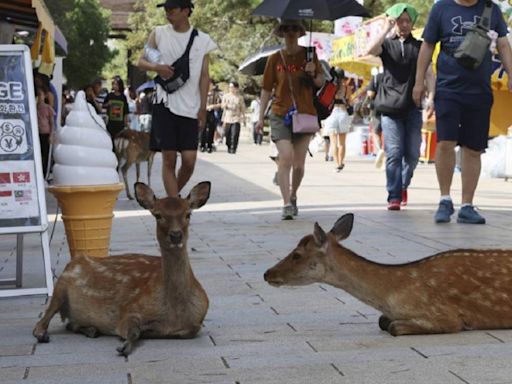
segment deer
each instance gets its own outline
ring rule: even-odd
[[[143,183],[135,183],[135,192],[138,203],[156,218],[156,233],[161,252],[161,257],[142,254],[126,254],[104,258],[81,256],[72,259],[66,266],[56,282],[54,293],[47,309],[32,333],[39,343],[49,342],[48,327],[53,316],[59,311],[63,322],[69,320],[65,329],[91,337],[102,335],[118,335],[124,343],[116,349],[120,355],[127,356],[132,352],[134,344],[139,338],[194,338],[200,330],[209,306],[208,296],[195,276],[191,267],[187,251],[188,230],[192,210],[202,207],[208,200],[210,193],[210,181],[197,184],[186,198],[176,197],[156,198],[151,188]]]
[[[290,254],[264,273],[264,280],[273,286],[279,287],[285,285],[297,286],[315,283],[325,283],[343,290],[382,313],[378,322],[381,329],[394,336],[417,334],[455,333],[467,330],[512,328],[512,250],[492,250],[458,249],[450,250],[404,264],[383,264],[368,260],[338,243],[351,235],[354,217],[350,212],[339,218],[327,234],[316,222],[313,233],[302,238]]]
[[[141,132],[130,129],[124,129],[115,136],[114,143],[114,149],[123,178],[125,186],[126,194],[128,199],[133,200],[133,197],[130,192],[127,176],[127,171],[134,163],[136,167],[136,177],[138,182],[140,178],[140,163],[147,161],[147,184],[150,186],[151,171],[155,152],[151,151],[149,145],[150,136],[148,132]]]

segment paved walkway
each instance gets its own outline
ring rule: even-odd
[[[394,263],[409,261],[455,247],[512,247],[511,225],[512,183],[496,179],[481,180],[476,203],[489,223],[483,227],[455,224],[435,225],[432,218],[438,196],[433,165],[420,164],[409,192],[410,205],[401,212],[388,212],[385,207],[384,173],[375,169],[370,158],[349,158],[344,171],[335,174],[333,163],[325,163],[321,154],[308,158],[306,175],[299,196],[300,215],[296,221],[280,221],[281,203],[277,187],[271,182],[275,166],[268,158],[269,148],[243,144],[236,155],[227,154],[224,146],[212,154],[200,154],[196,172],[188,188],[203,179],[212,181],[211,201],[193,214],[189,244],[193,269],[210,296],[210,309],[199,337],[192,340],[143,340],[127,360],[116,355],[119,339],[112,337],[90,339],[66,332],[57,315],[50,326],[51,340],[50,344],[36,344],[31,332],[47,301],[42,296],[0,299],[0,383],[232,383],[352,383],[498,384],[512,383],[512,331],[479,331],[448,335],[392,337],[377,327],[378,312],[338,289],[321,284],[297,288],[274,288],[263,282],[262,273],[290,251],[302,236],[311,232],[316,220],[327,230],[342,213],[355,212],[355,224],[352,236],[343,243],[360,254],[376,261]],[[123,192],[116,206],[111,245],[111,253],[138,252],[157,254],[154,219],[135,202],[126,200]],[[41,286],[43,278],[38,236],[26,236],[24,286]],[[69,258],[62,221],[57,221],[51,242],[52,264],[58,275]],[[14,274],[15,236],[1,236],[0,241],[0,279]],[[155,191],[161,197],[163,189],[160,179],[161,157],[157,155],[153,174]],[[454,184],[454,201],[460,202],[460,177],[456,176]],[[48,210],[53,223],[56,204],[52,197],[48,195]]]

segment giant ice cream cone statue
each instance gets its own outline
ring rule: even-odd
[[[114,205],[118,194],[125,187],[120,182],[116,169],[117,161],[112,149],[112,143],[102,120],[96,113],[92,107],[87,104],[84,93],[81,91],[77,94],[75,103],[72,110],[66,119],[66,125],[57,132],[54,150],[55,164],[53,170],[55,184],[48,189],[57,199],[61,209],[71,256],[108,256]]]

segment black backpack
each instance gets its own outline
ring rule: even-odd
[[[174,75],[170,78],[165,80],[159,76],[155,77],[155,82],[163,87],[166,92],[170,94],[173,93],[183,86],[188,79],[190,75],[190,70],[189,55],[191,47],[193,43],[194,38],[198,35],[198,31],[195,29],[193,29],[188,43],[185,51],[182,56],[175,61],[172,65],[174,69]]]

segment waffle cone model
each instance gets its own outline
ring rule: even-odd
[[[124,187],[122,183],[117,184],[82,186],[52,186],[47,189],[57,198],[61,210],[71,257],[80,256],[92,256],[103,257],[108,256],[114,206],[119,193]]]

